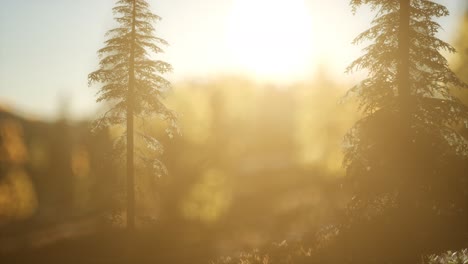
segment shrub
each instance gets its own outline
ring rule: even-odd
[[[468,249],[462,249],[464,250],[456,251],[449,251],[440,255],[432,255],[428,257],[428,264],[468,264]]]

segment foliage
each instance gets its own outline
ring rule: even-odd
[[[163,61],[152,59],[151,55],[156,55],[164,51],[159,45],[168,45],[165,40],[155,36],[155,30],[153,23],[161,19],[150,11],[148,2],[144,0],[119,0],[113,10],[115,16],[119,26],[107,32],[106,36],[105,47],[98,51],[100,59],[99,69],[89,74],[89,84],[98,83],[102,85],[99,91],[97,102],[106,101],[113,106],[100,118],[95,123],[95,129],[108,128],[117,125],[123,125],[126,121],[126,129],[116,141],[114,153],[123,154],[123,149],[127,148],[127,184],[131,186],[127,194],[128,206],[132,207],[133,193],[133,155],[139,158],[140,163],[154,172],[158,175],[164,174],[166,170],[164,166],[158,159],[162,152],[162,147],[158,140],[145,131],[145,120],[151,116],[155,116],[169,124],[167,132],[170,136],[177,130],[175,113],[167,108],[162,102],[164,96],[171,87],[170,82],[161,76],[172,70],[171,64]],[[134,150],[134,136],[138,135],[141,142]],[[135,132],[134,125],[134,118],[141,121]],[[133,208],[127,208],[132,215]]]
[[[359,237],[359,242],[353,243],[357,248],[351,254],[363,261],[385,259],[386,250],[365,253],[365,248],[372,245],[375,236],[387,238],[379,248],[391,247],[400,253],[387,256],[398,263],[414,259],[423,251],[445,243],[435,237],[439,235],[444,237],[463,225],[456,217],[465,218],[464,204],[466,200],[465,188],[467,181],[465,172],[468,156],[468,142],[454,127],[468,119],[468,108],[450,92],[453,87],[468,88],[448,66],[448,62],[440,52],[455,52],[454,48],[435,36],[441,26],[432,19],[449,15],[447,8],[432,1],[425,0],[393,1],[371,0],[352,0],[351,5],[354,12],[363,5],[369,5],[376,14],[369,29],[357,36],[353,43],[371,42],[364,50],[364,54],[348,67],[346,71],[366,70],[368,76],[348,92],[348,96],[356,98],[364,115],[345,136],[345,164],[349,182],[348,186],[355,195],[348,205],[347,217],[342,226],[343,241]],[[446,234],[432,233],[428,235],[424,230],[441,230],[449,226],[454,229]],[[401,233],[394,233],[397,228],[408,236],[404,242]],[[409,3],[407,9],[400,3]]]
[[[410,86],[413,121],[418,123],[416,130],[428,133],[432,133],[443,138],[456,148],[464,145],[463,149],[455,149],[461,154],[467,155],[466,144],[449,126],[467,118],[468,112],[459,99],[450,94],[450,86],[467,88],[468,86],[458,79],[454,72],[449,69],[447,61],[439,51],[455,52],[454,48],[447,43],[439,39],[435,35],[441,26],[432,20],[433,17],[440,17],[448,15],[448,10],[442,5],[426,0],[412,0],[411,4],[410,23],[410,48],[409,52],[410,72]],[[349,148],[346,149],[346,163],[349,167],[353,162],[366,163],[362,158],[364,149],[376,142],[367,142],[362,132],[366,126],[372,126],[373,120],[379,119],[378,115],[386,116],[391,115],[402,116],[399,112],[398,75],[399,58],[401,55],[399,49],[399,1],[361,0],[354,0],[350,2],[354,9],[364,4],[369,4],[373,10],[378,10],[376,16],[372,22],[372,27],[362,33],[354,40],[355,45],[365,41],[374,41],[364,49],[365,54],[353,62],[348,68],[348,73],[354,70],[367,69],[368,77],[352,88],[348,94],[356,96],[360,107],[364,113],[364,117],[347,136]]]
[[[136,117],[145,118],[154,115],[168,122],[176,130],[176,115],[162,103],[162,99],[171,87],[170,83],[160,75],[172,70],[171,65],[164,61],[151,59],[151,55],[164,52],[159,45],[167,45],[166,41],[154,35],[155,29],[152,23],[161,19],[150,11],[148,2],[142,0],[119,0],[113,10],[119,26],[107,32],[106,46],[98,51],[100,59],[100,68],[89,75],[89,83],[102,83],[97,101],[107,101],[113,105],[95,124],[95,129],[100,129],[116,125],[122,125],[126,119],[127,107],[129,103],[128,91],[129,87],[129,76],[130,64],[134,65],[135,83],[135,90],[132,102],[133,113]],[[150,149],[160,151],[160,146],[156,139],[140,133]],[[135,23],[132,19],[133,2],[135,6]],[[168,130],[169,134],[175,130]]]
[[[467,248],[459,251],[447,251],[447,252],[440,255],[432,255],[428,257],[428,264],[467,264],[468,262],[468,252]]]
[[[364,49],[365,54],[356,60],[348,67],[348,71],[365,68],[368,72],[368,77],[350,90],[349,95],[355,95],[364,114],[363,118],[357,122],[345,138],[345,163],[349,176],[354,177],[368,175],[373,184],[367,184],[371,188],[378,188],[378,181],[383,181],[382,187],[393,192],[392,186],[386,177],[397,179],[399,174],[409,174],[401,170],[407,163],[415,170],[408,173],[416,177],[423,163],[431,160],[435,164],[447,163],[453,155],[464,158],[468,157],[468,145],[465,139],[453,129],[453,126],[467,120],[468,114],[467,107],[457,98],[450,93],[450,87],[468,87],[456,77],[455,73],[448,68],[447,60],[441,55],[440,50],[454,52],[453,47],[434,36],[441,27],[432,18],[448,15],[448,10],[442,5],[426,0],[410,0],[409,27],[410,42],[408,51],[409,69],[409,83],[402,83],[399,79],[404,69],[402,65],[401,37],[399,33],[400,10],[398,1],[384,1],[370,0],[364,1],[354,0],[350,2],[354,9],[364,4],[369,4],[373,10],[377,10],[377,14],[372,23],[372,27],[359,35],[354,42],[358,43],[368,40],[373,42]],[[410,109],[403,109],[401,103],[402,99],[401,88],[404,85],[409,87]],[[390,125],[403,122],[407,117],[411,123],[408,131],[403,126]],[[438,174],[435,169],[425,173]],[[432,157],[428,157],[423,153],[431,153]],[[402,137],[408,137],[407,141],[402,141]],[[382,193],[381,189],[375,193]]]
[[[211,263],[214,264],[290,264],[309,263],[306,261],[310,260],[311,253],[311,249],[304,248],[301,244],[297,242],[293,243],[289,243],[285,240],[280,243],[273,243],[268,247],[261,249],[254,249],[250,251],[242,252],[235,257],[223,257]]]

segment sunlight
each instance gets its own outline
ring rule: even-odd
[[[311,61],[317,57],[317,48],[314,44],[312,21],[312,16],[308,11],[304,0],[234,0],[229,22],[229,27],[227,31],[227,39],[232,58],[235,64],[242,69],[262,79],[286,79],[297,78],[310,70]]]

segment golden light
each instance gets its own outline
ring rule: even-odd
[[[189,219],[197,219],[203,222],[208,223],[216,221],[230,206],[231,200],[230,186],[228,182],[228,176],[221,170],[211,168],[204,172],[200,182],[193,186],[182,206],[182,213]]]
[[[234,64],[262,79],[290,79],[302,75],[310,70],[311,61],[317,57],[318,47],[314,47],[313,30],[312,26],[313,22],[312,16],[309,12],[304,0],[234,0],[230,16],[227,37],[228,45]]]

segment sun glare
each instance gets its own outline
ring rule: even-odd
[[[254,75],[258,78],[280,80],[297,78],[310,70],[311,62],[315,56],[313,33],[312,24],[312,16],[309,12],[304,0],[234,0],[230,16],[229,25],[227,36],[228,45],[234,64],[242,70]]]

